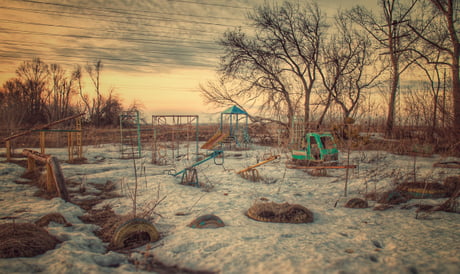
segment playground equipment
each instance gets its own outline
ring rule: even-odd
[[[292,120],[292,126],[291,126],[289,135],[291,140],[290,141],[290,146],[288,146],[292,149],[297,149],[297,150],[304,147],[305,145],[305,123],[303,117],[299,117],[295,116]]]
[[[219,131],[204,144],[200,147],[203,149],[208,149],[208,150],[212,149],[219,144],[225,139],[229,136],[229,133],[223,133]]]
[[[55,193],[65,201],[69,201],[69,197],[65,183],[65,181],[58,159],[55,157],[27,149],[23,149],[23,155],[27,157],[27,161],[28,165],[27,170],[29,172],[34,172],[36,169],[36,165],[35,161],[38,161],[46,165],[46,176],[47,180],[44,186],[46,192],[51,193]]]
[[[287,165],[288,168],[303,169],[316,169],[321,170],[347,168],[345,169],[356,168],[356,165],[338,165],[338,150],[332,134],[328,133],[308,133],[305,137],[305,147],[301,150],[292,150],[292,164]]]
[[[226,147],[231,149],[233,144],[239,148],[247,148],[247,146],[250,142],[250,138],[248,132],[248,114],[244,111],[236,106],[233,106],[221,112],[219,131],[200,148],[205,149],[213,149],[219,145],[222,150],[226,144]],[[242,119],[244,119],[244,123],[240,123]]]
[[[256,167],[263,165],[274,160],[279,159],[280,155],[273,155],[271,156],[265,160],[254,165],[252,165],[248,167],[237,172],[237,174],[244,178],[245,179],[255,182],[260,181],[261,179],[260,175]]]
[[[224,160],[223,155],[223,151],[221,150],[215,150],[205,158],[178,172],[170,174],[175,177],[182,174],[181,183],[182,184],[188,185],[199,186],[198,175],[198,171],[197,173],[196,167],[212,159],[214,159],[214,163],[217,165],[222,165]],[[216,159],[218,156],[222,156],[222,161],[217,163]]]
[[[329,163],[334,164],[338,159],[338,150],[333,137],[330,133],[309,133],[305,135],[305,140],[306,146],[301,150],[292,150],[292,156],[293,160],[297,160],[304,161],[309,165],[316,163]]]
[[[138,246],[142,245],[148,242],[157,242],[160,238],[160,234],[152,223],[142,218],[134,218],[129,220],[117,227],[112,236],[109,246],[114,249],[119,249],[127,247]]]
[[[120,150],[122,159],[127,159],[140,158],[142,154],[141,137],[139,111],[124,111],[119,115],[120,125],[121,146]]]
[[[195,141],[195,149],[196,161],[198,161],[199,153],[198,139],[199,135],[199,115],[153,115],[152,118],[153,136],[152,153],[152,164],[165,165],[169,162],[173,162],[178,158],[184,155],[188,161],[190,155],[191,145]],[[186,147],[181,152],[181,143]]]
[[[63,132],[67,133],[68,139],[67,145],[68,151],[68,159],[71,163],[74,159],[74,155],[76,154],[78,159],[83,159],[82,140],[82,128],[81,117],[86,114],[84,113],[71,116],[58,120],[52,122],[47,124],[38,126],[31,129],[8,137],[3,139],[2,142],[5,142],[6,148],[6,155],[7,161],[10,161],[12,156],[11,149],[12,151],[11,141],[22,136],[28,135],[35,132],[39,132],[40,148],[40,152],[45,155],[45,145],[46,141],[45,134],[48,132]],[[71,120],[75,120],[75,129],[50,129],[51,127]]]

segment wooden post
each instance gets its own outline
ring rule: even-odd
[[[72,134],[74,133],[70,132],[67,132],[68,142],[68,161],[71,162],[73,161],[73,143]]]
[[[53,171],[51,166],[48,162],[46,165],[46,178],[47,178],[45,187],[47,192],[54,192],[59,193],[56,188],[56,184],[53,177]]]
[[[11,145],[10,140],[7,140],[6,143],[6,155],[7,161],[10,161],[11,159]]]
[[[55,188],[59,196],[60,197],[64,200],[69,202],[69,197],[65,183],[65,179],[61,168],[58,159],[55,157],[51,156],[47,158],[47,167],[49,166],[50,168],[52,179],[54,183]]]
[[[78,156],[79,159],[81,159],[83,158],[82,141],[82,120],[81,115],[80,117],[76,118],[76,130],[78,130],[78,132],[76,133]]]
[[[30,157],[28,157],[27,160],[27,171],[30,172],[35,170],[36,168],[36,166],[35,159],[34,159]]]
[[[40,131],[40,150],[42,154],[45,154],[45,133],[44,131]]]

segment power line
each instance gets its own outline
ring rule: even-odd
[[[13,20],[5,19],[0,19],[0,22],[3,22],[17,24],[22,24],[38,26],[42,26],[58,28],[71,29],[84,30],[94,32],[94,30],[90,28],[81,27],[77,27],[64,25],[60,25],[40,23],[32,22],[25,22]],[[156,38],[168,38],[173,40],[177,40],[177,37],[170,36],[164,35],[160,35],[156,32],[151,35],[147,35],[145,32],[139,33],[129,31],[109,30],[104,30],[105,33],[124,34],[144,36],[149,37],[153,36]],[[185,39],[180,39],[181,42],[187,41],[188,42],[194,42],[215,45],[215,42],[207,40],[193,39],[189,38]],[[55,34],[49,33],[50,36]],[[112,40],[116,38],[111,37]],[[7,30],[9,29],[4,29]]]
[[[165,12],[146,10],[107,8],[74,5],[44,1],[24,0],[14,0],[12,1],[29,4],[25,7],[12,6],[0,7],[1,9],[36,15],[51,16],[50,21],[33,22],[41,17],[27,15],[16,17],[20,19],[0,18],[0,22],[4,23],[0,28],[2,33],[8,35],[23,35],[24,39],[20,41],[15,41],[11,39],[2,40],[2,44],[8,47],[8,50],[0,50],[0,55],[5,60],[16,60],[21,57],[34,57],[46,53],[44,58],[50,58],[60,62],[60,57],[73,60],[98,59],[111,61],[117,66],[143,66],[147,68],[158,67],[155,62],[171,66],[182,66],[215,67],[218,59],[219,47],[211,36],[213,34],[222,34],[217,29],[224,27],[234,27],[234,25],[218,23],[224,21],[242,21],[236,18]],[[248,9],[240,7],[215,3],[201,3],[193,1],[169,1],[174,2],[218,7]],[[104,23],[99,27],[84,27],[85,24],[73,25],[73,19],[86,21],[91,20]],[[113,42],[113,46],[104,42],[102,46],[81,45],[87,41],[104,41]],[[56,43],[51,39],[37,39],[33,36],[62,39],[67,39]],[[57,17],[65,17],[66,25],[52,19]],[[38,30],[23,26],[31,26],[42,27],[48,31]],[[62,46],[63,43],[72,44],[70,47]],[[13,27],[5,27],[8,23]],[[31,4],[37,5],[38,9]],[[201,19],[211,19],[212,21]]]
[[[80,18],[92,20],[109,22],[116,23],[123,23],[123,21],[115,21],[106,19],[106,18],[125,19],[132,19],[136,20],[143,19],[154,20],[158,20],[166,22],[171,22],[193,24],[199,24],[212,26],[219,27],[234,27],[234,25],[221,24],[209,22],[188,20],[171,18],[165,17],[154,17],[152,16],[143,18],[138,16],[134,17],[125,16],[117,15],[110,15],[94,13],[88,13],[84,14],[80,12],[80,14],[85,16],[80,16],[74,13],[70,12],[49,10],[37,9],[30,8],[4,7],[0,7],[0,9],[14,10],[17,11],[30,12],[38,14],[42,14],[59,16],[69,18]],[[92,18],[94,17],[101,17],[98,19]]]
[[[20,2],[27,2],[39,4],[56,6],[63,7],[73,8],[79,10],[83,9],[88,10],[101,11],[105,12],[109,11],[117,13],[120,13],[124,15],[128,14],[133,15],[141,15],[138,13],[159,14],[163,15],[182,16],[210,19],[229,20],[233,20],[237,21],[238,19],[227,17],[208,16],[192,15],[183,13],[179,13],[159,12],[150,10],[122,9],[118,9],[106,7],[100,8],[95,8],[79,6],[67,4],[46,2],[44,1],[20,0],[13,0]],[[184,2],[203,5],[225,7],[229,7],[239,9],[249,9],[235,6],[217,4],[203,3],[188,1],[171,1],[174,2]]]

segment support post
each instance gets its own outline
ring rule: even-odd
[[[71,162],[73,161],[73,141],[72,134],[74,133],[70,132],[67,132],[68,142],[68,147],[67,145],[68,151],[68,161]]]
[[[11,161],[11,145],[10,140],[7,140],[6,143],[6,155],[7,161]]]
[[[42,154],[45,154],[45,133],[44,131],[40,131],[39,136],[40,134],[40,150]]]
[[[27,171],[30,172],[35,170],[36,168],[36,164],[35,159],[31,158],[33,157],[28,157],[27,160]]]

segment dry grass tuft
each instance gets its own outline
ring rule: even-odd
[[[45,253],[46,251],[54,249],[60,241],[58,239],[51,235],[44,229],[32,223],[10,223],[6,224],[0,224],[0,258],[32,257]]]

